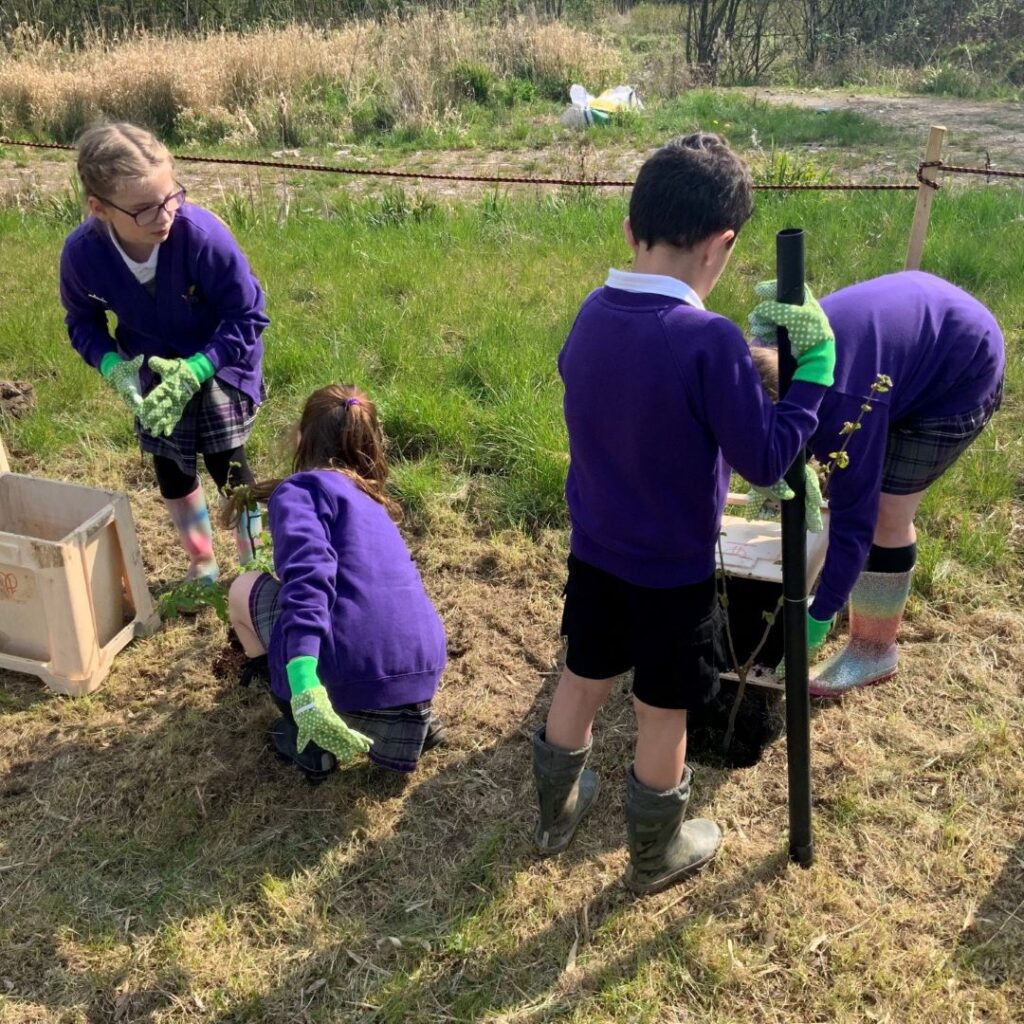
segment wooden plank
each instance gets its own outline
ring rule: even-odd
[[[924,246],[929,224],[931,208],[936,189],[922,182],[918,191],[915,211],[911,229],[905,266],[906,270],[920,270]],[[924,162],[929,163],[941,160],[943,142],[946,129],[941,126],[931,126],[924,156]],[[921,176],[927,181],[936,181],[938,171],[936,167],[926,167]]]

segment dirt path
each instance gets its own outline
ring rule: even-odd
[[[1024,104],[1018,102],[965,100],[947,97],[870,95],[840,90],[799,90],[762,88],[742,90],[747,94],[776,103],[813,108],[848,109],[907,132],[903,142],[919,151],[923,150],[929,126],[940,125],[947,128],[944,151],[949,162],[978,162],[984,165],[986,151],[995,165],[1011,169],[1024,169]]]

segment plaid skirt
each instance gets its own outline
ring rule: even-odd
[[[1003,385],[1001,380],[994,394],[974,410],[945,417],[912,418],[897,424],[891,429],[888,437],[881,489],[885,493],[900,495],[923,491],[947,471],[980,434],[1001,404]]]
[[[192,477],[196,473],[198,453],[214,453],[230,451],[243,446],[249,438],[258,407],[249,395],[213,377],[204,383],[186,405],[180,420],[170,435],[157,437],[146,432],[136,418],[135,428],[142,450],[151,454],[174,461],[184,474]]]
[[[385,769],[402,772],[412,772],[416,768],[433,716],[430,701],[381,709],[338,712],[339,716],[351,727],[373,740],[368,754],[369,759]],[[249,611],[254,630],[264,647],[268,649],[274,625],[280,613],[279,600],[281,584],[269,574],[262,574],[252,588],[249,598]],[[283,714],[292,717],[289,704],[272,693],[276,704]]]

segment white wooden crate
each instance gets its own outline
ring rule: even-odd
[[[130,508],[124,494],[10,472],[7,454],[0,439],[0,667],[37,676],[55,691],[76,696],[94,691],[107,676],[114,656],[135,637],[148,635],[159,628],[159,617],[148,590]]]

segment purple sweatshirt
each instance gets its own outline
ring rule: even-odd
[[[888,432],[901,422],[913,418],[945,417],[974,410],[994,396],[1004,371],[1004,346],[1001,330],[990,312],[976,299],[939,277],[908,270],[852,285],[820,300],[838,339],[834,388],[827,393],[819,409],[819,423],[808,445],[823,465],[842,442],[840,432],[846,420],[854,423],[878,373],[890,376],[893,389],[872,399],[872,409],[848,444],[849,466],[832,472],[828,492],[831,515],[828,552],[810,614],[827,620],[844,605],[870,551],[877,519]]]
[[[294,474],[278,487],[269,500],[269,518],[277,573],[281,581],[280,614],[273,629],[269,648],[272,688],[285,701],[291,696],[284,668],[293,657],[310,656],[318,659],[318,675],[338,712],[376,709],[432,700],[446,662],[446,640],[443,626],[425,591],[417,569],[399,531],[384,507],[359,489],[350,478],[339,472],[324,470]]]
[[[715,569],[717,539],[732,466],[749,481],[764,486],[781,478],[814,428],[824,387],[797,381],[777,407],[765,395],[741,331],[727,319],[664,295],[636,293],[606,286],[593,292],[584,302],[558,360],[565,387],[564,409],[569,438],[570,460],[566,491],[572,526],[571,549],[578,558],[636,585],[664,588],[705,580]]]
[[[135,278],[116,249],[105,224],[91,217],[68,235],[60,261],[60,297],[66,311],[65,321],[73,347],[92,366],[98,368],[103,356],[115,350],[128,359],[138,355],[182,358],[201,353],[210,360],[219,379],[245,393],[258,405],[261,401],[262,330],[268,325],[262,291],[230,231],[212,212],[188,203],[178,211],[168,237],[158,252],[154,296]],[[146,364],[140,373],[142,393],[148,393],[156,379]],[[108,311],[117,315],[116,335],[111,338],[107,320]]]

